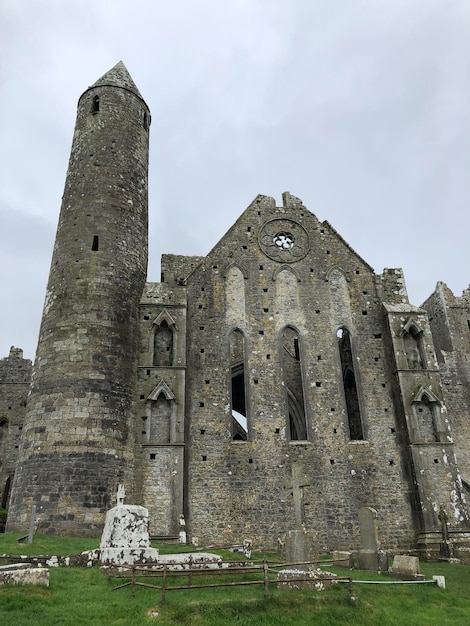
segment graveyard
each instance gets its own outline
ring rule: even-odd
[[[50,567],[50,587],[32,586],[23,587],[13,586],[0,588],[0,621],[3,626],[17,625],[88,624],[158,624],[166,626],[175,624],[216,625],[239,623],[248,625],[269,624],[311,624],[314,613],[315,624],[450,624],[454,625],[467,624],[470,618],[469,590],[470,586],[470,567],[461,564],[445,562],[420,562],[420,570],[427,580],[436,575],[445,576],[446,588],[442,589],[436,585],[406,584],[354,584],[357,599],[352,603],[346,588],[338,585],[324,592],[309,590],[292,591],[271,586],[269,598],[265,599],[261,588],[254,586],[230,588],[182,590],[169,593],[162,605],[158,591],[139,586],[133,599],[129,587],[114,591],[116,580],[108,581],[98,567]],[[98,542],[92,539],[58,538],[36,535],[31,545],[17,543],[15,533],[0,534],[0,554],[72,553],[97,548]],[[349,571],[355,581],[366,580],[381,583],[395,580],[385,573],[380,574],[355,569]],[[160,554],[188,550],[189,546],[159,545]],[[214,550],[225,559],[245,559],[244,555],[221,550]],[[267,558],[277,560],[278,554],[253,552],[252,559]],[[345,570],[340,568],[328,568],[332,573],[343,574]]]

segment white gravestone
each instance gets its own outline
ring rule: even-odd
[[[145,507],[134,505],[124,505],[125,491],[123,485],[119,485],[116,498],[117,506],[107,512],[104,528],[100,544],[100,561],[106,565],[117,565],[156,562],[158,559],[158,550],[150,547],[148,511]]]

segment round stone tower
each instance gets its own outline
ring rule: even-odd
[[[76,124],[46,295],[30,395],[8,515],[8,530],[26,529],[33,504],[37,506],[38,532],[92,536],[100,533],[106,510],[112,506],[118,483],[124,483],[128,491],[132,489],[133,463],[133,433],[131,425],[131,405],[136,373],[137,311],[146,278],[147,260],[149,109],[121,61],[84,93],[79,100]]]

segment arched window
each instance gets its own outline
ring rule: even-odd
[[[170,443],[171,437],[171,426],[172,404],[171,400],[167,399],[163,393],[161,393],[156,400],[151,402],[150,420],[149,429],[149,441],[152,442],[161,444]]]
[[[99,112],[100,108],[100,97],[97,95],[96,94],[93,98],[92,103],[92,107],[91,112],[94,114]]]
[[[162,319],[159,325],[155,329],[154,335],[153,356],[153,366],[173,366],[173,333],[172,328],[170,328],[166,319]]]
[[[363,440],[364,436],[359,399],[354,369],[351,342],[351,337],[349,331],[344,327],[337,330],[338,345],[340,356],[342,375],[342,380],[348,418],[350,438],[352,440]]]
[[[245,375],[245,339],[243,333],[238,329],[231,332],[229,341],[230,345],[230,364],[231,386],[231,404],[232,426],[232,439],[244,441],[248,439],[247,399]]]
[[[288,421],[288,431],[290,440],[308,440],[305,413],[301,361],[299,334],[293,327],[286,327],[282,333],[282,355],[283,373],[287,399]]]
[[[175,405],[176,399],[174,394],[168,385],[161,379],[152,392],[147,398],[147,405],[146,414],[143,418],[144,422],[144,428],[142,432],[142,443],[161,444],[167,444],[175,442]]]
[[[414,419],[412,422],[412,441],[415,443],[432,443],[442,441],[446,441],[447,431],[445,423],[441,418],[441,406],[437,397],[429,390],[421,387],[412,404],[413,408]]]
[[[423,342],[423,333],[415,323],[413,320],[409,320],[404,329],[403,335],[404,349],[406,356],[409,369],[421,369],[426,368],[426,357]]]

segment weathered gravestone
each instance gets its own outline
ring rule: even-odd
[[[393,577],[405,580],[423,580],[425,576],[420,574],[419,565],[419,558],[415,556],[401,555],[396,555],[393,560],[392,567],[390,568],[390,572]]]
[[[100,561],[105,565],[118,565],[154,562],[158,561],[158,550],[150,547],[150,542],[148,530],[149,522],[147,509],[141,506],[124,504],[125,493],[123,486],[119,485],[117,496],[117,506],[107,512],[104,528],[100,544]]]
[[[380,549],[380,543],[378,538],[377,523],[377,511],[371,507],[362,507],[359,511],[359,519],[361,543],[361,547],[358,553],[358,563],[359,569],[384,572],[388,571],[388,557],[386,553]]]
[[[351,569],[353,568],[353,562],[352,553],[348,551],[333,551],[332,555],[333,559],[333,565],[336,567]]]

